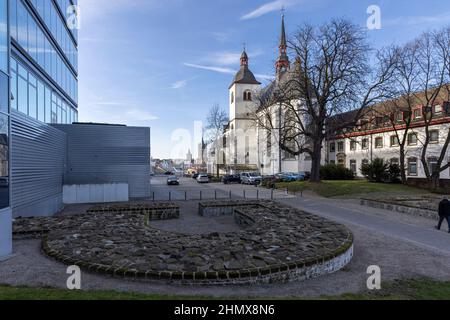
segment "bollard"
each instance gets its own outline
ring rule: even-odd
[[[169,201],[173,200],[172,199],[171,190],[169,193]]]
[[[246,190],[243,190],[243,194],[245,200],[246,198]]]
[[[185,191],[185,201],[187,201],[187,191]]]
[[[257,200],[259,200],[259,188],[257,191]]]
[[[217,200],[217,190],[215,190],[215,200]]]
[[[155,192],[152,193],[153,202],[155,202]]]
[[[232,193],[230,189],[229,194],[229,199],[232,199]]]
[[[202,200],[202,191],[200,191],[200,200]]]
[[[274,191],[275,190],[271,189],[271,200],[275,199],[274,198]]]

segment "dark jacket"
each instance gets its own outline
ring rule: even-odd
[[[446,199],[445,199],[441,201],[439,205],[439,216],[442,217],[450,217],[450,201]]]

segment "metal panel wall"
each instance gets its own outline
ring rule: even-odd
[[[62,132],[53,127],[40,122],[29,117],[17,111],[13,110],[12,115],[12,127],[11,125],[12,145],[11,149],[12,157],[12,208],[14,217],[23,216],[49,216],[59,211],[62,207],[63,176],[64,172],[65,162],[66,135]]]
[[[76,124],[72,125],[52,125],[67,134],[67,170],[65,176],[64,185],[74,184],[129,183],[129,198],[142,198],[149,197],[150,191],[150,128],[107,125],[85,124]]]

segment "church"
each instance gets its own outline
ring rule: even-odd
[[[287,41],[284,16],[283,14],[281,24],[281,31],[279,47],[279,55],[276,61],[276,77],[268,86],[263,87],[250,69],[248,53],[244,50],[240,59],[240,68],[229,87],[229,122],[224,128],[223,135],[207,148],[207,162],[208,172],[212,174],[231,174],[249,171],[257,171],[264,175],[270,175],[282,172],[293,172],[310,171],[311,163],[308,155],[294,156],[280,149],[277,139],[278,135],[260,127],[255,120],[259,105],[256,97],[261,94],[270,93],[278,84],[295,74],[295,64],[291,65],[287,52]],[[274,121],[281,121],[282,115],[281,105],[272,107],[280,112],[274,112]]]

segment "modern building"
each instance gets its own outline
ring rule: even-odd
[[[12,218],[17,217],[55,214],[64,206],[64,200],[92,202],[96,199],[113,201],[118,199],[129,198],[143,198],[149,196],[150,182],[150,128],[133,128],[119,125],[91,124],[78,124],[78,36],[74,17],[77,0],[0,0],[0,259],[12,253]]]

